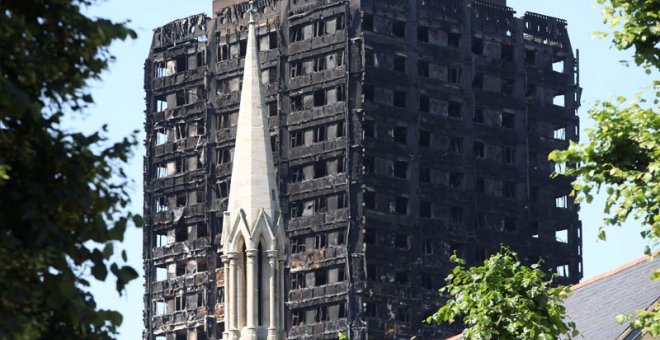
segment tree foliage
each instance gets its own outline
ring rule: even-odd
[[[634,60],[637,65],[641,66],[650,71],[651,68],[660,68],[660,1],[656,0],[598,0],[599,4],[604,5],[603,10],[603,17],[604,21],[612,31],[611,35],[613,44],[617,49],[622,50],[634,49]],[[602,36],[609,36],[611,33],[601,32],[597,32]]]
[[[120,293],[129,281],[137,277],[135,269],[112,260],[114,241],[121,241],[129,223],[142,224],[141,217],[125,211],[130,200],[125,186],[129,181],[121,169],[136,142],[135,134],[117,143],[108,143],[104,131],[88,134],[64,129],[61,124],[64,115],[82,114],[93,100],[87,88],[88,81],[100,79],[100,74],[112,60],[107,47],[115,40],[135,37],[135,33],[122,23],[115,23],[105,19],[88,17],[80,12],[94,3],[86,0],[2,0],[0,4],[0,131],[0,339],[105,339],[114,337],[123,317],[117,312],[98,309],[93,296],[88,291],[89,279],[105,280],[110,272],[116,279],[116,288]],[[125,263],[127,254],[121,253]]]
[[[480,266],[466,268],[464,261],[453,255],[451,260],[459,264],[446,279],[447,285],[439,291],[448,295],[449,299],[439,310],[427,319],[427,323],[452,323],[459,319],[465,324],[466,328],[463,333],[464,339],[557,339],[561,335],[570,338],[577,335],[574,322],[564,322],[565,312],[562,302],[568,295],[569,287],[552,287],[552,280],[544,281],[545,274],[537,263],[529,267],[521,264],[513,251],[503,247],[499,253],[493,255]]]
[[[568,149],[551,153],[550,160],[566,165],[566,175],[577,176],[572,188],[577,202],[584,201],[591,202],[594,194],[604,190],[607,197],[605,208],[604,226],[621,226],[630,216],[642,222],[641,236],[650,240],[653,247],[660,245],[660,113],[658,109],[660,93],[660,82],[656,80],[650,87],[651,93],[646,95],[642,92],[630,100],[623,97],[597,103],[590,109],[589,114],[595,123],[595,128],[587,131],[588,141],[578,145],[571,143]],[[603,6],[603,20],[613,32],[596,32],[603,36],[611,36],[614,47],[620,50],[632,49],[634,62],[649,74],[660,69],[660,0],[597,0]],[[637,313],[637,318],[630,325],[654,336],[660,336],[660,304]],[[599,237],[605,240],[605,230],[602,225],[599,229]],[[656,271],[652,277],[655,281],[660,279],[660,271]],[[632,315],[618,317],[620,322],[629,320]],[[650,255],[651,248],[647,246],[645,252]]]
[[[657,245],[660,240],[660,113],[655,107],[643,107],[644,101],[640,97],[628,102],[621,96],[616,102],[602,102],[590,109],[589,114],[595,123],[595,128],[587,130],[588,142],[577,144],[571,142],[567,150],[552,152],[549,160],[567,165],[564,174],[578,177],[573,183],[573,195],[577,195],[576,202],[591,202],[594,194],[604,190],[607,195],[605,210],[607,216],[604,220],[604,226],[619,226],[631,216],[636,219],[640,219],[645,227],[641,234]],[[599,235],[601,239],[605,239],[605,230],[601,226]]]

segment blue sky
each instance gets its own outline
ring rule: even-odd
[[[90,9],[90,14],[119,21],[131,20],[129,26],[136,30],[139,36],[136,40],[115,43],[111,47],[111,52],[118,59],[103,76],[102,81],[90,85],[96,103],[85,117],[78,117],[67,123],[73,128],[92,131],[104,124],[109,124],[110,139],[117,140],[129,134],[135,129],[142,130],[144,118],[143,64],[150,46],[152,29],[178,18],[202,12],[210,13],[212,0],[142,0],[138,1],[118,0],[108,0]],[[582,100],[583,105],[580,111],[582,136],[586,136],[584,129],[593,125],[587,117],[587,109],[598,99],[606,99],[616,94],[631,95],[651,82],[652,78],[636,68],[627,68],[619,64],[619,60],[630,59],[630,53],[623,53],[610,48],[609,40],[602,40],[591,37],[594,30],[605,30],[595,0],[509,0],[507,4],[521,15],[527,10],[566,19],[573,47],[580,49],[581,63],[581,84],[584,89]],[[622,228],[609,229],[607,242],[598,242],[596,238],[597,228],[601,225],[603,201],[601,196],[591,204],[582,206],[580,216],[583,223],[584,278],[589,278],[616,267],[641,256],[644,243],[639,235],[640,223],[630,222]],[[95,283],[92,288],[100,307],[118,310],[123,313],[125,319],[119,339],[140,339],[142,330],[143,288],[144,279],[140,278],[129,285],[124,295],[119,297],[114,288],[114,283]],[[126,168],[127,173],[135,180],[132,190],[132,211],[142,213],[142,162],[144,151],[141,145]],[[130,264],[142,271],[142,231],[134,228],[128,231],[122,246],[128,252]],[[145,138],[141,131],[140,140]]]

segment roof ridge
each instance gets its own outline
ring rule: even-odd
[[[625,270],[635,266],[639,264],[649,260],[653,260],[660,252],[660,251],[656,251],[651,255],[645,255],[632,261],[613,269],[579,283],[571,286],[571,291],[574,291],[588,285],[599,281],[619,273]]]

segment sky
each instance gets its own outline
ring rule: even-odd
[[[90,88],[96,103],[85,117],[77,117],[66,123],[73,128],[89,132],[99,129],[103,124],[108,124],[110,140],[118,140],[128,135],[134,130],[140,130],[139,140],[144,140],[143,126],[145,106],[143,84],[143,67],[151,42],[152,29],[181,17],[204,12],[210,14],[212,0],[142,0],[138,1],[120,0],[106,0],[89,9],[89,15],[107,18],[120,22],[130,20],[129,26],[139,34],[137,39],[114,43],[109,50],[117,59],[102,76],[102,81],[91,84]],[[593,126],[587,115],[588,108],[598,99],[608,99],[615,95],[631,95],[650,83],[658,75],[647,76],[641,69],[620,65],[619,60],[630,60],[631,53],[610,49],[610,41],[593,37],[593,31],[606,29],[602,22],[600,11],[594,0],[509,0],[508,4],[520,16],[529,11],[566,19],[573,48],[580,50],[581,85],[584,89],[580,113],[582,138],[586,137],[584,129]],[[608,229],[608,241],[597,241],[596,234],[602,220],[604,199],[600,195],[593,203],[582,205],[580,215],[583,225],[583,239],[584,277],[589,278],[617,267],[642,256],[644,242],[640,236],[641,226],[636,222],[627,223],[623,228]],[[124,316],[119,339],[140,339],[143,327],[142,319],[144,279],[140,278],[129,284],[123,295],[119,296],[114,287],[114,282],[94,283],[91,290],[101,308],[119,310]],[[144,155],[144,149],[141,144],[124,170],[136,181],[131,186],[133,212],[142,213],[142,163]],[[128,230],[123,243],[118,248],[127,250],[130,265],[142,272],[142,230],[133,228]]]

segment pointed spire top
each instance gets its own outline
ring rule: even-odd
[[[251,24],[256,24],[255,17],[256,9],[255,0],[250,0],[248,9],[249,19],[248,24],[253,25]]]
[[[239,111],[236,132],[236,138],[230,190],[227,210],[230,214],[233,221],[243,213],[249,224],[253,223],[258,216],[261,209],[269,218],[274,218],[275,214],[280,211],[276,176],[270,138],[270,127],[268,117],[265,111],[264,92],[262,88],[256,24],[254,19],[255,1],[250,1],[248,33]]]

